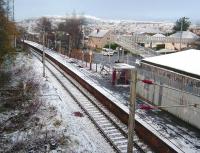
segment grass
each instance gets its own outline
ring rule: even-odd
[[[0,113],[3,113],[9,111],[9,108],[7,108],[2,105],[1,107],[0,105]]]
[[[57,120],[52,124],[56,127],[59,127],[61,125],[62,121],[61,120]]]

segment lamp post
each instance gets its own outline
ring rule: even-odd
[[[57,35],[56,31],[52,33],[54,33],[54,45],[55,51],[56,49],[57,45],[56,47],[57,39]]]
[[[89,60],[90,64],[90,71],[92,68],[92,55],[93,53],[91,49],[89,52],[90,62]]]
[[[43,32],[43,52],[42,56],[43,68],[43,77],[45,77],[45,47],[44,49],[45,41],[45,29]]]
[[[109,40],[109,53],[108,51],[109,57],[109,65],[110,63],[110,56],[111,48],[110,37]]]
[[[124,63],[124,48],[122,48],[122,59]]]
[[[68,36],[68,57],[72,56],[71,55],[71,38],[69,33],[66,33],[66,36]]]

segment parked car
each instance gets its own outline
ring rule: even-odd
[[[106,48],[102,48],[102,54],[105,56],[113,56],[114,52],[112,49]]]
[[[102,54],[105,56],[113,56],[114,52],[115,51],[109,50],[111,51],[108,50],[104,50],[106,51],[102,51]]]

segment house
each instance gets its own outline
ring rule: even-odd
[[[200,71],[199,67],[200,63],[200,50],[191,49],[189,50],[183,51],[159,56],[146,58],[141,61],[138,70],[138,76],[139,80],[149,80],[153,81],[155,85],[149,85],[144,83],[140,81],[137,84],[137,95],[145,99],[154,105],[163,106],[171,106],[163,108],[163,109],[185,121],[196,127],[200,129],[200,113],[199,109],[200,105]]]
[[[89,36],[88,42],[88,46],[92,48],[102,48],[108,43],[109,43],[110,40],[111,42],[110,37],[110,31],[108,30],[102,30],[98,29],[93,31],[92,31]]]
[[[182,49],[190,47],[189,46],[189,44],[188,43],[184,43],[184,39],[188,39],[195,40],[199,38],[200,37],[195,34],[189,31],[179,31],[175,33],[169,36],[169,37],[174,38],[180,41],[179,43],[166,43],[165,46],[166,46],[165,48],[167,49],[178,50]]]
[[[200,36],[200,26],[195,26],[197,27],[190,28],[190,32],[191,31],[195,34],[199,36]]]
[[[157,50],[166,48],[165,47],[165,43],[161,42],[149,42],[151,43],[147,43],[146,42],[145,47],[150,48],[155,48]],[[158,34],[154,34],[152,37],[158,38],[162,38],[166,37],[166,36],[160,33],[156,33]]]

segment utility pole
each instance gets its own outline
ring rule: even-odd
[[[60,40],[59,52],[62,53],[62,41]]]
[[[182,35],[183,23],[184,18],[182,18],[181,26],[181,30],[180,33],[181,31],[180,36],[180,49],[181,51],[182,39]]]
[[[183,26],[183,21],[184,23],[186,19],[187,19],[189,18],[183,17],[181,23],[181,29],[180,33],[181,31],[180,36],[180,49],[181,51],[182,44],[182,40]]]
[[[11,1],[7,0],[6,4],[7,6],[6,5],[6,10],[7,20],[9,20],[9,15],[10,9],[9,5],[10,7],[10,3],[9,2]]]
[[[14,23],[15,21],[15,4],[14,0],[11,2],[13,2],[12,6],[13,4],[12,13],[12,19]],[[14,32],[14,48],[16,48],[16,36]]]
[[[55,51],[57,46],[56,45],[57,41],[56,32],[55,30]]]
[[[43,77],[45,77],[45,46],[44,48],[45,42],[45,31],[43,31],[43,54],[42,58],[43,66]]]
[[[130,95],[130,100],[129,113],[128,130],[128,138],[127,153],[132,153],[133,151],[133,140],[134,136],[135,122],[135,110],[136,94],[136,88],[137,76],[137,72],[135,68],[133,69],[131,69],[131,78]]]
[[[14,13],[15,9],[15,5],[14,0],[13,1],[13,16],[12,14],[13,18],[13,21],[15,21],[15,11]]]
[[[122,48],[122,59],[124,63],[124,48]]]
[[[108,51],[109,57],[109,65],[110,63],[110,56],[111,48],[110,37],[109,40],[109,53]]]
[[[120,60],[120,47],[118,47],[118,63]]]
[[[68,57],[71,57],[71,36],[68,32],[67,34],[68,38]]]

